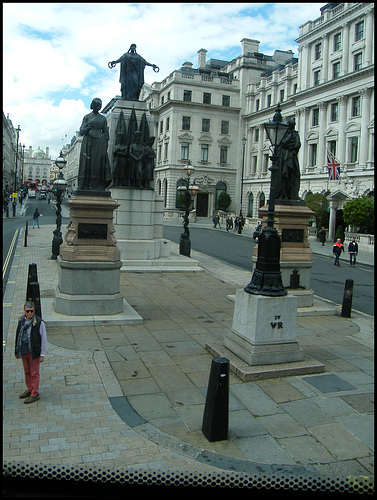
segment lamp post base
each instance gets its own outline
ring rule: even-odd
[[[62,234],[60,231],[56,231],[55,229],[52,244],[52,252],[51,259],[56,260],[60,250],[60,245],[63,243]]]
[[[190,257],[191,248],[191,244],[189,236],[188,238],[183,232],[180,236],[180,242],[179,253],[187,257]]]

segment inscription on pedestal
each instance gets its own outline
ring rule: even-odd
[[[284,228],[283,230],[282,228],[282,242],[298,243],[302,243],[304,240],[304,231],[305,230],[301,229]]]
[[[107,239],[107,224],[83,223],[78,223],[78,239]]]

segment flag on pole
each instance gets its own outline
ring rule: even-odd
[[[329,173],[329,180],[339,180],[340,178],[340,163],[339,163],[331,152],[327,150],[327,161]]]

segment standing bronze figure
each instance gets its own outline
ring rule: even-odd
[[[300,171],[298,159],[298,152],[301,146],[299,135],[295,128],[295,119],[290,119],[287,121],[289,128],[278,148],[277,154],[278,160],[279,172],[276,187],[275,200],[299,200],[298,194],[300,186]]]
[[[109,135],[106,118],[98,112],[102,106],[102,101],[98,98],[94,98],[90,107],[93,111],[84,117],[79,131],[83,138],[81,149],[79,162],[78,185],[78,190],[103,191],[110,185],[112,178],[110,165],[107,153]]]
[[[145,66],[151,66],[155,72],[159,72],[159,67],[154,64],[149,63],[136,52],[136,44],[131,44],[130,49],[117,60],[109,62],[108,66],[110,69],[114,68],[117,63],[121,63],[120,70],[120,78],[122,99],[134,101],[138,101],[141,90],[144,84],[144,72]]]

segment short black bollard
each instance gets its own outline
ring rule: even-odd
[[[28,222],[26,221],[25,233],[24,240],[24,247],[27,247],[27,243],[28,229]]]
[[[33,263],[29,264],[28,274],[27,289],[26,296],[26,300],[32,300],[31,297],[30,284],[33,282],[38,283],[37,268],[37,264]]]
[[[342,307],[341,314],[342,317],[346,317],[350,318],[351,316],[352,303],[353,291],[353,280],[351,279],[346,279],[344,291]]]
[[[229,359],[222,357],[217,357],[212,360],[211,370],[208,387],[204,412],[202,426],[202,431],[205,437],[211,442],[215,441],[226,440],[228,435],[228,423],[229,393]]]
[[[30,298],[27,299],[31,301],[34,303],[35,307],[35,314],[40,317],[42,318],[41,305],[40,294],[39,283],[33,282],[31,282],[29,287],[30,293]]]

